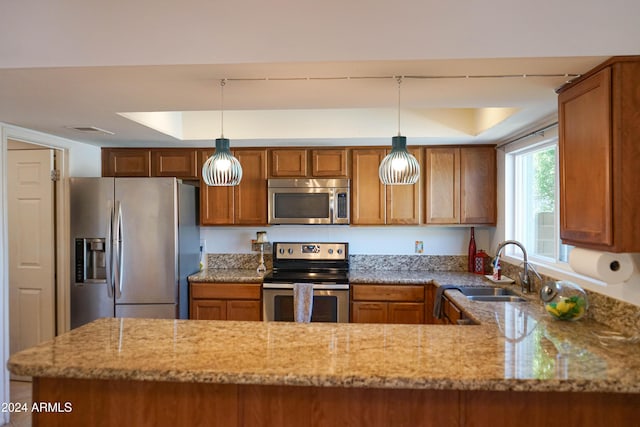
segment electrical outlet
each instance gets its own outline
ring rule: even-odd
[[[415,253],[420,254],[422,254],[424,251],[424,246],[423,241],[419,240],[421,241],[416,240],[418,241],[415,241]]]

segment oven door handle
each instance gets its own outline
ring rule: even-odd
[[[349,284],[325,283],[313,283],[313,290],[349,290]],[[294,283],[263,283],[263,289],[294,289]]]

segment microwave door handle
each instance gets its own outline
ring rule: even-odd
[[[332,188],[329,194],[330,199],[329,208],[329,219],[331,224],[335,224],[337,222],[336,213],[338,210],[336,205],[337,203],[337,199],[334,188],[333,190]]]

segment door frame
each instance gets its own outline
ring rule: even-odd
[[[56,137],[25,129],[11,127],[0,124],[0,188],[2,189],[0,201],[0,235],[1,239],[0,250],[0,262],[2,275],[0,279],[0,332],[0,344],[2,364],[0,371],[0,393],[1,401],[7,402],[9,397],[9,374],[6,366],[9,356],[9,267],[7,248],[9,240],[7,192],[8,188],[7,171],[7,155],[9,139],[55,150],[57,167],[60,172],[60,179],[55,182],[56,248],[56,336],[70,329],[69,292],[68,286],[70,275],[68,261],[70,255],[69,236],[70,223],[69,216],[69,149],[57,143]],[[8,422],[8,414],[1,414],[0,423]]]

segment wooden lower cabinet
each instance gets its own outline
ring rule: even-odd
[[[259,321],[262,317],[261,284],[206,283],[190,283],[190,319],[199,320],[236,320]]]
[[[400,324],[425,324],[425,290],[423,285],[351,285],[351,323],[377,323]]]
[[[35,377],[33,381],[33,402],[59,402],[73,405],[70,411],[32,412],[33,426],[67,427],[100,425],[107,427],[129,425],[163,427],[207,425],[230,427],[260,426],[297,427],[342,426],[369,427],[405,426],[472,427],[477,426],[510,427],[514,426],[545,427],[557,425],[590,427],[637,425],[640,394],[606,393],[498,391],[470,390],[426,390],[250,385],[150,381],[42,378]]]

